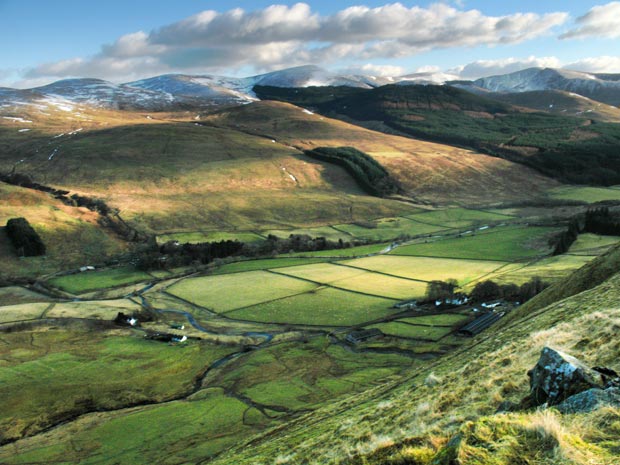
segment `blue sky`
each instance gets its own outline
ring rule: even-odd
[[[157,1],[136,0],[89,2],[73,0],[0,0],[0,38],[5,45],[0,49],[0,85],[28,87],[68,77],[97,77],[120,82],[168,72],[243,75],[263,72],[295,65],[314,63],[331,69],[374,74],[393,74],[420,71],[442,71],[465,78],[514,70],[535,65],[573,68],[587,71],[620,72],[620,2],[580,0],[512,1],[482,0],[411,1],[391,2],[371,0],[289,2],[234,0],[224,1],[194,0]]]

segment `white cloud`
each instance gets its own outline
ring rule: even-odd
[[[497,60],[480,60],[452,69],[447,72],[459,75],[461,79],[477,79],[477,78],[510,73],[533,67],[545,67],[558,68],[562,66],[561,61],[555,57],[539,57],[532,56],[523,59],[513,58],[509,58]]]
[[[594,57],[582,59],[564,66],[565,69],[595,73],[620,73],[620,56],[603,56],[599,57]]]
[[[402,75],[405,71],[403,67],[398,66],[388,65],[379,65],[368,63],[360,66],[348,68],[344,71],[349,74],[353,74],[370,75],[380,77],[394,77]]]
[[[493,46],[522,42],[548,33],[567,19],[567,13],[551,13],[547,14],[519,13],[498,17],[488,16],[477,10],[462,10],[445,3],[433,4],[426,8],[405,6],[397,2],[376,8],[358,6],[347,8],[328,16],[322,16],[314,12],[308,4],[298,3],[292,6],[275,5],[253,12],[236,9],[225,12],[205,11],[148,33],[141,31],[124,35],[111,44],[104,45],[98,55],[88,58],[77,58],[41,65],[29,71],[25,77],[31,79],[44,77],[57,78],[73,76],[99,77],[114,80],[127,80],[156,73],[177,72],[229,72],[233,69],[252,68],[258,72],[302,64],[313,63],[326,65],[343,61],[363,63],[373,60],[411,56],[429,50],[454,47]]]
[[[620,38],[620,2],[616,1],[607,4],[593,7],[589,12],[579,18],[575,21],[578,26],[561,35],[561,39],[583,38],[590,37]]]
[[[474,80],[478,78],[511,73],[534,67],[545,68],[554,68],[593,73],[620,73],[620,56],[608,56],[590,57],[569,63],[564,63],[558,58],[553,56],[545,57],[530,56],[526,58],[510,58],[495,60],[481,60],[447,70],[446,73],[458,76],[459,79]],[[438,67],[429,66],[420,69],[416,72],[440,72]]]

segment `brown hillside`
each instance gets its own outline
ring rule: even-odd
[[[304,149],[320,146],[352,146],[373,156],[393,174],[412,197],[433,202],[454,203],[486,203],[535,197],[555,183],[528,168],[497,158],[450,146],[380,133],[308,112],[301,108],[281,102],[262,101],[220,113],[207,119],[212,124],[272,138],[280,143]]]

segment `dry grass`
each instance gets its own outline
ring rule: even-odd
[[[46,245],[48,255],[45,259],[38,257],[23,259],[18,258],[3,229],[0,229],[0,256],[3,263],[0,276],[37,275],[99,261],[105,257],[127,249],[127,245],[111,232],[104,229],[97,223],[99,215],[84,208],[69,207],[47,194],[23,188],[0,183],[0,225],[4,225],[10,218],[25,217],[39,234]]]
[[[415,198],[422,198],[437,202],[441,201],[459,203],[482,201],[491,202],[519,198],[529,198],[542,192],[543,187],[556,184],[524,167],[496,158],[449,146],[380,133],[318,115],[308,115],[299,108],[289,104],[279,102],[263,101],[211,116],[210,121],[215,124],[257,134],[267,134],[279,142],[307,149],[319,146],[353,146],[373,156],[389,170],[401,183],[405,189],[415,194]]]

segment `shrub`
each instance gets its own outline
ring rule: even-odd
[[[14,218],[7,221],[6,228],[7,234],[20,256],[36,256],[45,255],[46,249],[44,244],[40,237],[25,218]]]

